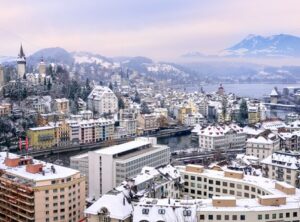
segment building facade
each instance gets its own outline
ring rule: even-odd
[[[202,129],[198,132],[199,138],[199,147],[203,149],[214,150],[221,150],[232,149],[245,148],[246,142],[246,134],[243,130],[242,128],[235,124],[231,124],[229,125],[211,125],[203,129]]]
[[[83,211],[85,206],[85,179],[78,171],[68,168],[47,163],[37,160],[35,160],[28,156],[24,157],[13,154],[9,154],[2,152],[0,156],[0,221],[6,221],[49,222],[56,221],[63,222],[68,221],[76,222],[82,220],[84,217]]]
[[[89,93],[88,100],[88,108],[94,112],[96,112],[101,115],[106,114],[112,113],[117,113],[118,109],[118,100],[116,96],[110,88],[102,86],[95,86],[90,94]]]
[[[263,160],[261,161],[262,167],[263,165],[262,170],[263,176],[268,178],[273,179],[280,181],[284,181],[289,184],[298,188],[300,188],[300,153],[296,152],[289,152],[277,151]]]

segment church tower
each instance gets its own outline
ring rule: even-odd
[[[46,74],[46,65],[42,56],[39,64],[39,74],[41,75],[42,74]]]
[[[26,58],[22,47],[22,43],[20,49],[20,50],[17,60],[17,68],[18,78],[23,78],[24,75],[26,71]]]

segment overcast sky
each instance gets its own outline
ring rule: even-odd
[[[300,0],[294,0],[153,0],[53,0],[49,1],[29,0],[19,0],[12,1],[0,0],[0,38],[1,42],[0,55],[16,55],[21,41],[26,54],[30,54],[41,48],[59,46],[71,51],[89,51],[108,56],[132,56],[141,55],[150,57],[158,60],[175,58],[189,51],[199,51],[207,54],[215,53],[236,43],[249,34],[269,35],[286,33],[300,36]]]

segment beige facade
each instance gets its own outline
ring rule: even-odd
[[[57,221],[62,222],[69,221],[76,222],[84,218],[83,212],[85,205],[85,178],[77,171],[67,168],[34,160],[30,157],[20,157],[10,153],[8,158],[5,153],[0,153],[1,162],[0,181],[0,221],[6,221],[47,222]]]
[[[137,119],[138,123],[138,127],[145,133],[147,132],[154,131],[158,130],[159,126],[158,119],[157,121],[157,116],[153,114],[140,114]]]
[[[55,99],[54,102],[54,107],[55,111],[59,112],[60,113],[69,114],[70,111],[69,106],[69,100],[65,98],[60,98],[62,99]]]

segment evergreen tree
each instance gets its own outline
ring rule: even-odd
[[[112,91],[113,90],[113,86],[111,82],[109,83],[109,87]]]
[[[124,109],[125,108],[125,104],[122,98],[123,97],[118,97],[118,105],[119,109]]]
[[[27,96],[27,90],[28,89],[24,88],[22,94],[23,99],[25,99]]]
[[[240,104],[239,117],[239,122],[243,124],[247,122],[248,116],[248,110],[247,103],[243,98]]]
[[[52,87],[51,81],[49,79],[47,86],[48,91],[50,91]]]
[[[141,113],[144,114],[150,114],[151,113],[148,106],[144,101],[141,105]]]

